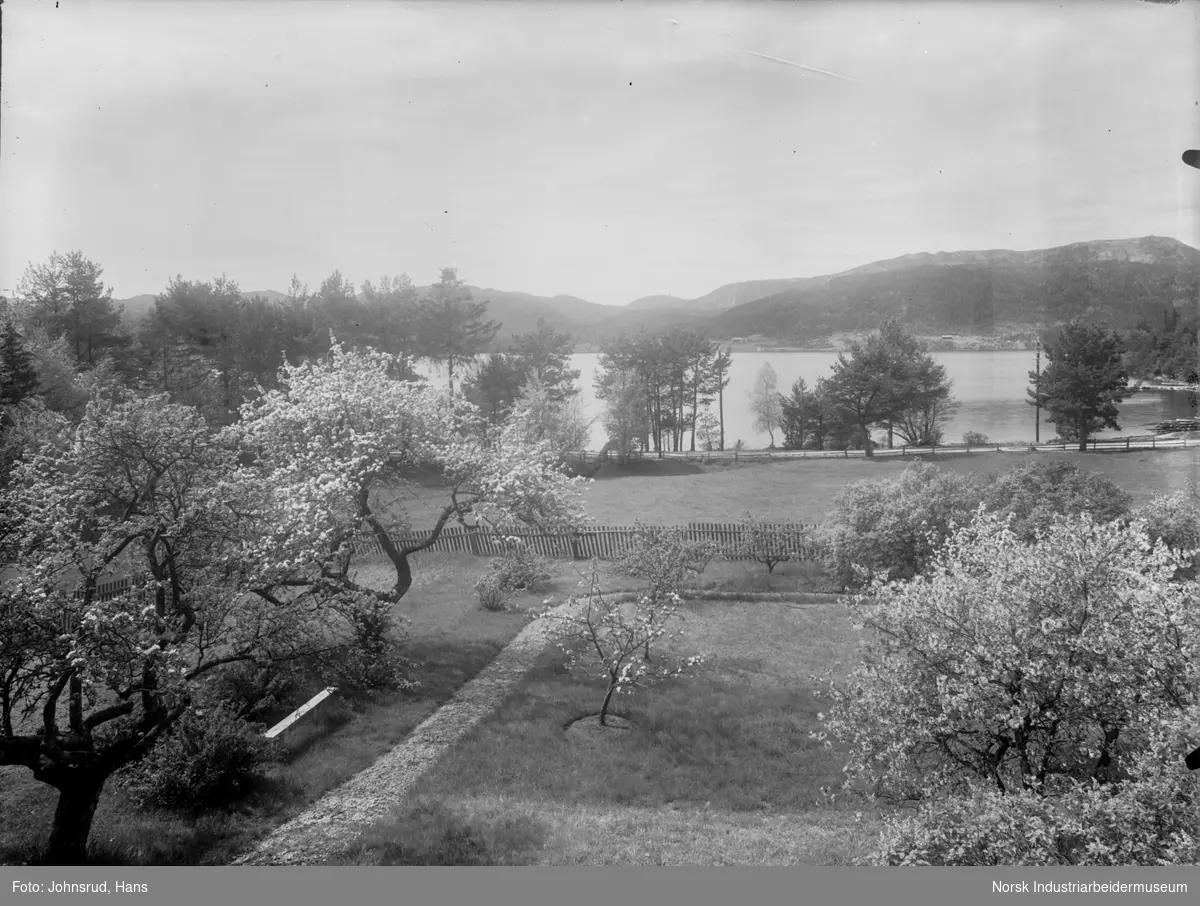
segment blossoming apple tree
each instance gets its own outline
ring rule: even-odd
[[[381,600],[395,603],[412,586],[411,556],[432,546],[451,520],[465,526],[569,528],[584,518],[576,483],[557,467],[557,452],[547,444],[529,444],[523,411],[498,426],[489,425],[472,405],[420,381],[396,379],[396,357],[370,350],[346,350],[334,340],[327,357],[295,366],[285,365],[280,376],[281,388],[244,407],[240,424],[233,429],[273,495],[274,530],[251,555],[261,567],[263,585],[317,588],[331,585],[352,593],[369,593],[350,577],[356,539],[368,534],[395,568],[394,584]],[[414,499],[430,499],[419,480],[422,474],[435,476],[444,497],[430,516],[426,537],[404,544],[392,539],[397,530],[414,529]]]
[[[250,474],[239,470],[234,450],[211,432],[199,413],[160,396],[121,402],[93,398],[78,426],[62,423],[25,451],[0,504],[15,517],[10,547],[18,560],[0,588],[0,764],[22,766],[59,793],[46,855],[55,864],[83,861],[93,816],[106,781],[116,770],[144,756],[190,707],[196,689],[227,666],[312,656],[338,649],[337,622],[322,600],[279,606],[247,593],[254,578],[244,570],[242,551],[262,529],[266,498]],[[119,593],[100,593],[103,580],[127,576],[129,586]]]
[[[1020,789],[1051,792],[1058,781],[1073,778],[1106,782],[1120,778],[1136,720],[1184,713],[1200,693],[1200,615],[1196,607],[1196,583],[1171,581],[1186,554],[1149,541],[1142,523],[1097,523],[1087,515],[1060,517],[1034,543],[1022,543],[998,515],[982,513],[950,539],[926,574],[903,582],[877,583],[870,596],[855,606],[870,640],[863,661],[846,685],[836,685],[827,727],[850,744],[849,773],[898,798],[925,798],[932,790],[957,788],[967,776],[992,784],[1000,793]]]

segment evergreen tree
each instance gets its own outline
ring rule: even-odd
[[[487,301],[472,302],[470,291],[458,276],[455,268],[442,268],[440,282],[431,288],[429,295],[417,304],[415,323],[418,355],[446,366],[452,395],[456,369],[472,361],[496,335],[501,325],[497,322],[484,320],[488,305]]]
[[[1107,327],[1072,320],[1063,325],[1056,338],[1045,347],[1047,363],[1040,374],[1032,370],[1029,374],[1032,385],[1027,395],[1030,406],[1039,403],[1051,422],[1055,424],[1061,437],[1078,441],[1080,451],[1086,451],[1089,437],[1106,428],[1118,430],[1118,405],[1128,393],[1128,374],[1123,362],[1124,348],[1120,337]]]
[[[0,403],[14,405],[36,392],[38,382],[38,377],[33,358],[11,320],[6,318],[0,321]]]
[[[511,353],[520,359],[527,376],[536,378],[553,400],[562,401],[577,394],[579,390],[575,383],[579,379],[581,371],[568,368],[573,346],[571,334],[558,331],[543,318],[538,318],[536,330],[514,336],[511,346]]]
[[[46,263],[28,266],[19,285],[19,293],[29,306],[36,324],[45,328],[50,338],[66,337],[78,362],[89,367],[95,365],[106,353],[124,348],[130,342],[121,327],[122,308],[112,302],[112,289],[102,283],[103,268],[77,250],[64,255],[54,252]]]

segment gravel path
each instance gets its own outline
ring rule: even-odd
[[[546,618],[564,611],[565,603],[532,621],[474,678],[464,685],[451,699],[417,727],[402,743],[345,783],[324,795],[316,804],[275,830],[252,851],[234,860],[233,864],[251,865],[318,864],[349,846],[369,825],[392,814],[418,777],[484,717],[496,710],[548,644],[552,622]]]

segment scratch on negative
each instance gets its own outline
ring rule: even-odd
[[[809,66],[792,61],[761,53],[747,50],[745,53],[783,64],[798,68],[861,84],[861,80],[848,76]]]

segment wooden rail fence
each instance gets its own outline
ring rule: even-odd
[[[795,450],[775,448],[763,450],[688,451],[670,452],[641,451],[635,455],[638,460],[681,460],[708,463],[752,463],[798,459],[832,459],[863,458],[867,455],[863,449]],[[1028,453],[1033,452],[1078,452],[1078,443],[1046,443],[991,441],[980,444],[949,444],[930,447],[896,446],[892,448],[876,446],[872,455],[877,459],[920,455],[983,454],[994,452]],[[1092,440],[1088,442],[1088,452],[1119,452],[1200,447],[1200,432],[1182,432],[1181,436],[1164,438],[1152,435]],[[594,451],[581,451],[570,454],[576,461],[590,464],[598,461],[600,453]]]

